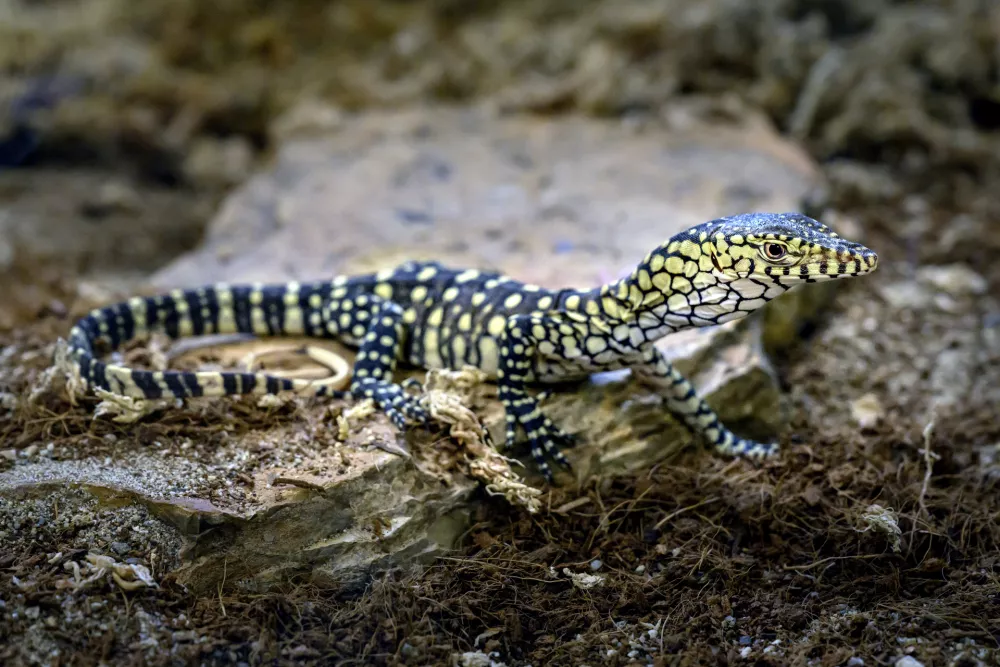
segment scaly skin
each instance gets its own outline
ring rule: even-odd
[[[506,442],[511,446],[521,425],[540,471],[551,480],[546,455],[568,466],[558,446],[570,438],[546,417],[528,386],[582,379],[593,373],[629,367],[639,379],[659,387],[670,410],[717,453],[757,460],[776,454],[778,445],[740,438],[725,427],[692,386],[653,345],[657,339],[682,329],[715,325],[745,317],[796,284],[864,275],[877,269],[877,254],[862,245],[842,239],[822,223],[799,214],[753,213],[712,220],[680,233],[650,252],[628,277],[590,290],[549,290],[494,273],[448,268],[434,262],[408,262],[384,272],[308,283],[219,285],[130,300],[96,310],[80,320],[70,332],[71,355],[88,385],[118,394],[145,399],[294,392],[373,399],[398,427],[429,420],[421,401],[391,380],[398,361],[426,369],[477,366],[496,382],[506,413]],[[247,333],[262,336],[302,335],[339,340],[358,349],[350,390],[335,393],[309,381],[233,372],[151,372],[102,363],[93,357],[94,344],[102,338],[114,349],[131,338],[157,330],[173,337],[212,334]]]

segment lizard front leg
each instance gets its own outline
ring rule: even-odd
[[[659,389],[663,394],[669,410],[682,420],[687,427],[709,447],[713,448],[720,455],[759,460],[777,455],[780,446],[773,443],[762,443],[737,436],[723,425],[717,415],[697,393],[692,383],[673,367],[660,350],[651,345],[644,350],[641,363],[633,366],[632,371],[637,379]]]
[[[527,392],[526,385],[532,375],[535,357],[540,353],[539,346],[550,344],[547,340],[551,331],[556,338],[559,322],[548,316],[522,314],[508,317],[506,328],[499,338],[499,358],[497,376],[498,396],[506,411],[506,448],[515,445],[518,423],[525,432],[532,455],[540,472],[550,481],[554,478],[545,457],[549,456],[568,469],[571,465],[559,449],[559,444],[570,444],[573,438],[560,429],[542,412],[537,399]]]
[[[382,412],[386,414],[398,428],[403,429],[408,421],[423,424],[429,422],[429,414],[419,403],[417,398],[407,393],[401,385],[391,380],[401,353],[404,335],[403,308],[395,303],[370,294],[363,299],[356,299],[351,317],[356,321],[365,322],[365,332],[360,342],[353,370],[353,377],[349,392],[356,398],[371,398]],[[337,322],[344,307],[340,304],[327,304],[322,315],[327,322]],[[365,317],[359,317],[361,311],[365,312]]]

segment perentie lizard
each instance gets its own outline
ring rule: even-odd
[[[863,275],[875,270],[879,259],[871,249],[843,239],[815,219],[794,213],[751,213],[711,220],[676,235],[649,253],[629,276],[592,289],[544,289],[497,273],[449,268],[435,262],[410,262],[378,273],[311,282],[275,284],[217,285],[133,299],[95,310],[75,324],[69,337],[71,356],[88,386],[136,398],[165,398],[297,392],[371,399],[399,428],[430,419],[420,400],[392,379],[398,361],[422,368],[478,367],[496,382],[506,413],[506,445],[513,445],[520,424],[542,474],[552,479],[546,456],[568,466],[558,447],[570,438],[547,418],[527,386],[586,378],[592,373],[629,367],[637,378],[660,388],[668,408],[719,454],[759,459],[776,454],[778,445],[747,440],[732,433],[654,345],[655,340],[684,328],[712,326],[744,317],[796,284]],[[305,380],[235,372],[153,372],[104,363],[94,358],[95,343],[102,339],[114,349],[133,337],[159,330],[172,337],[243,332],[263,336],[298,335],[337,339],[358,350],[348,391],[332,391]]]

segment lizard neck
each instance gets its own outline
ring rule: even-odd
[[[663,333],[692,326],[707,326],[743,313],[731,313],[736,309],[735,294],[730,284],[734,279],[722,271],[713,255],[689,237],[676,238],[652,251],[626,276],[609,282],[583,295],[584,301],[591,303],[590,309],[596,312],[597,308],[610,321],[637,325],[644,330]]]
[[[618,320],[635,326],[642,330],[647,340],[652,340],[682,328],[713,325],[746,315],[738,309],[737,295],[731,287],[732,278],[720,269],[712,254],[687,239],[680,241],[675,240],[656,249],[644,258],[629,275],[600,287],[599,292],[604,311]]]
[[[637,320],[640,316],[658,313],[662,316],[667,310],[666,303],[676,293],[672,286],[672,275],[666,268],[669,257],[661,248],[651,253],[627,276],[610,282],[595,290],[605,313],[617,320],[628,322]],[[676,259],[670,260],[671,268],[683,267],[683,263]]]

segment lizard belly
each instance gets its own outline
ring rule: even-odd
[[[595,373],[615,369],[615,365],[610,367],[606,364],[597,364],[585,358],[570,360],[542,357],[536,359],[533,374],[537,381],[546,383],[567,382],[575,381],[584,379]]]
[[[497,339],[489,335],[466,335],[452,334],[445,337],[437,329],[428,329],[423,332],[421,340],[412,347],[407,362],[414,366],[430,369],[449,369],[458,370],[467,365],[480,369],[491,379],[495,379],[499,363],[500,350]]]
[[[594,374],[604,372],[619,370],[633,365],[641,360],[642,356],[640,352],[632,352],[625,354],[616,354],[607,359],[597,360],[591,357],[583,356],[572,359],[563,359],[552,357],[537,357],[534,364],[534,377],[538,382],[553,383],[582,380]]]

